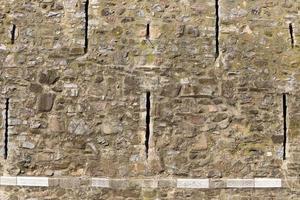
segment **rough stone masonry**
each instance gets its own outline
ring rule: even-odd
[[[67,199],[90,200],[106,199],[117,200],[151,199],[164,200],[198,199],[217,200],[262,199],[267,200],[300,199],[300,17],[300,0],[92,0],[0,0],[0,107],[2,111],[0,135],[0,200],[48,200]]]

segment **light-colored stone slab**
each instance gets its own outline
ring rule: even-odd
[[[17,179],[16,177],[2,176],[0,178],[0,185],[6,185],[15,186],[17,183]]]
[[[158,181],[153,179],[144,179],[142,187],[145,188],[157,188],[158,186]]]
[[[227,178],[226,183],[227,188],[254,188],[254,179],[228,179]]]
[[[281,179],[273,178],[255,178],[255,188],[281,188],[282,186],[282,181]]]
[[[209,179],[177,179],[177,188],[209,188]]]
[[[109,188],[110,187],[109,183],[109,179],[105,178],[92,178],[92,187],[93,187]]]
[[[20,186],[36,186],[47,187],[49,186],[48,177],[17,177],[17,185]]]

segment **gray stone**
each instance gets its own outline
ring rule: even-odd
[[[59,77],[56,71],[52,70],[48,70],[47,72],[41,72],[39,76],[39,82],[43,84],[47,84],[50,85],[55,83],[59,78]]]
[[[40,95],[38,103],[38,111],[44,112],[48,112],[51,111],[53,106],[56,95],[51,93],[47,93]]]
[[[35,83],[31,83],[29,87],[29,90],[34,93],[41,93],[43,91],[43,87],[39,84]]]
[[[72,119],[69,125],[68,130],[69,132],[74,134],[79,135],[89,134],[91,130],[90,129],[86,124],[84,120],[82,119]]]

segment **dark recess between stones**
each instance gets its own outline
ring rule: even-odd
[[[13,24],[11,32],[11,44],[14,44],[15,42],[15,36],[16,26],[17,25]]]
[[[283,105],[283,131],[284,135],[283,144],[283,160],[286,160],[286,150],[287,134],[287,104],[286,99],[287,101],[287,95],[285,94],[283,94],[283,101],[282,99]]]
[[[4,159],[7,159],[8,155],[8,119],[9,103],[9,98],[6,98],[5,107],[5,124],[4,139]]]
[[[215,25],[215,59],[217,59],[219,55],[219,0],[215,0],[215,20],[216,18]]]
[[[85,7],[85,39],[84,52],[87,53],[88,49],[88,19],[89,21],[88,16],[89,0],[86,0]]]
[[[292,23],[289,23],[289,30],[291,42],[291,47],[294,48],[294,36]]]
[[[148,158],[149,145],[150,129],[150,121],[151,115],[150,117],[151,108],[150,95],[151,95],[149,91],[146,94],[146,127],[145,140],[145,144],[146,158]]]

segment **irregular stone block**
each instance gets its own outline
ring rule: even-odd
[[[38,105],[38,111],[44,112],[48,112],[51,111],[53,106],[56,95],[51,93],[48,93],[40,95]]]
[[[43,91],[43,87],[40,85],[35,83],[31,83],[29,87],[29,90],[34,93],[41,93]]]
[[[33,149],[35,146],[36,145],[30,142],[24,142],[22,145],[23,148],[29,149]]]
[[[49,71],[40,73],[39,78],[39,82],[43,84],[47,84],[50,85],[55,83],[59,78],[58,73],[57,75],[56,71],[52,70],[47,70]]]
[[[68,130],[69,132],[74,134],[79,135],[89,134],[90,132],[90,131],[89,127],[88,127],[83,119],[72,119],[72,120],[69,125]]]

